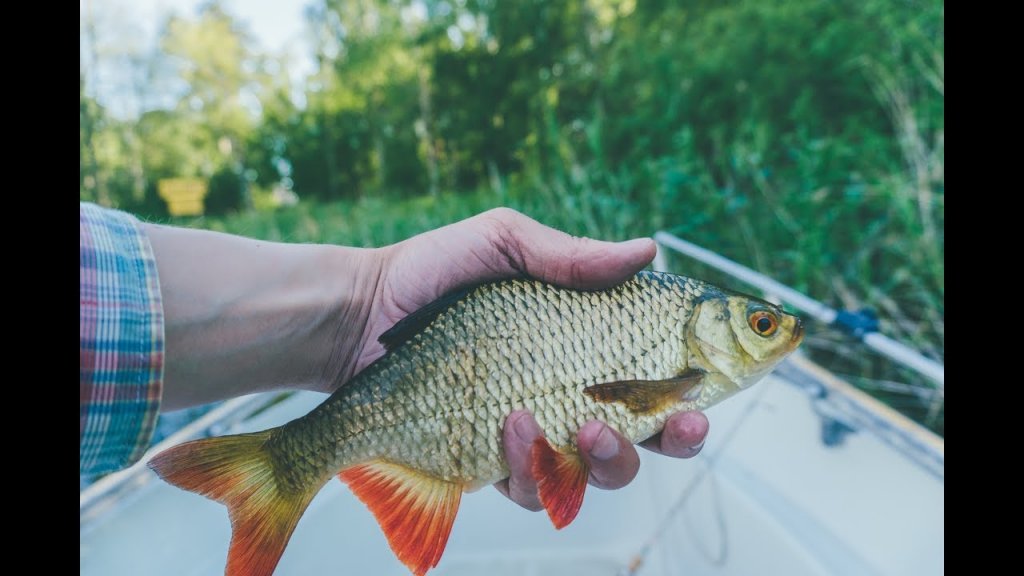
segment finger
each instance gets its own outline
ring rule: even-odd
[[[581,454],[590,467],[589,484],[602,489],[617,489],[626,485],[634,479],[638,472],[640,463],[638,454],[630,442],[606,424],[596,421],[592,421],[585,424],[579,431],[577,437],[578,446]]]
[[[503,441],[506,460],[510,470],[510,477],[497,483],[494,486],[506,496],[521,506],[533,512],[543,509],[537,494],[537,485],[533,477],[531,451],[534,440],[542,436],[542,431],[530,412],[522,409],[511,413],[506,419],[503,429]]]
[[[703,447],[709,428],[709,422],[703,413],[695,411],[677,413],[670,417],[662,431],[662,432],[640,443],[645,448],[663,455],[680,458],[690,458],[697,455]]]
[[[494,246],[517,272],[548,282],[571,288],[596,289],[610,286],[623,282],[649,264],[656,254],[656,246],[650,238],[639,238],[623,242],[608,242],[572,236],[544,225],[511,209],[496,209],[481,215],[481,221],[492,223]]]

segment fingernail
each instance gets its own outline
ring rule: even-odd
[[[636,248],[641,246],[645,246],[652,241],[650,238],[643,237],[621,242],[622,246],[632,248]]]
[[[590,451],[590,455],[595,459],[602,461],[606,461],[611,459],[619,453],[619,443],[607,426],[601,430]]]
[[[513,423],[513,430],[519,440],[525,443],[532,443],[537,435],[535,429],[527,416],[524,414],[518,416]]]
[[[704,441],[701,442],[701,443],[696,446],[690,448],[691,454],[694,455],[698,454],[702,449],[704,445]]]

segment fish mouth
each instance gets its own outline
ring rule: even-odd
[[[800,317],[794,315],[795,323],[791,340],[791,345],[794,349],[799,346],[803,339],[805,333],[802,321]]]

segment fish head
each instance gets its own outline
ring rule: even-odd
[[[784,311],[778,306],[751,296],[722,291],[700,300],[688,330],[690,343],[690,366],[704,370],[738,389],[748,388],[770,372],[780,361],[797,348],[802,341],[804,332],[800,318]]]

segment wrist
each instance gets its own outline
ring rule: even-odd
[[[373,250],[320,245],[306,245],[265,242],[224,234],[159,226],[146,227],[156,258],[164,305],[165,343],[164,408],[173,409],[250,393],[283,388],[301,388],[329,391],[351,376],[361,344],[360,337],[373,301],[381,260]]]
[[[309,269],[316,275],[310,282],[319,284],[311,301],[316,303],[309,318],[315,329],[310,332],[308,342],[302,346],[314,351],[309,361],[309,371],[297,387],[330,393],[350,379],[363,367],[359,363],[369,332],[368,327],[378,299],[384,263],[384,249],[370,249],[330,246],[325,245],[314,266]]]

